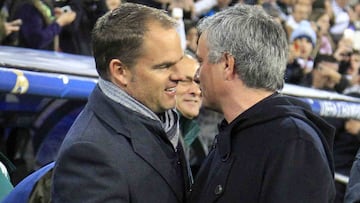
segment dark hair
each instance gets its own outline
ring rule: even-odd
[[[314,62],[314,69],[317,68],[318,63],[322,62],[323,61],[325,62],[338,63],[338,62],[334,56],[332,55],[323,54],[319,54],[315,57]]]
[[[316,8],[318,9],[315,9],[312,11],[310,17],[309,15],[309,20],[312,21],[316,22],[317,21],[323,16],[326,15],[325,9],[321,8]]]
[[[113,59],[118,59],[127,66],[131,68],[135,65],[137,60],[141,55],[144,36],[148,30],[148,24],[151,22],[158,22],[163,28],[175,28],[177,22],[169,16],[165,11],[138,4],[130,3],[124,3],[119,7],[99,18],[96,23],[92,32],[92,42],[93,52],[96,64],[98,75],[104,79],[108,79],[108,64]]]

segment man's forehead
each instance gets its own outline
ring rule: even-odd
[[[199,60],[200,57],[200,60],[202,56],[200,55],[203,54],[208,49],[206,41],[206,37],[203,33],[202,36],[201,34],[198,40],[198,44],[196,52],[196,56]]]
[[[340,65],[336,62],[324,61],[323,61],[321,63],[326,66],[330,68],[336,68]]]

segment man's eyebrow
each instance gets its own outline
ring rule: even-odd
[[[158,64],[154,65],[154,68],[167,67],[169,67],[177,63],[175,62],[165,62]]]

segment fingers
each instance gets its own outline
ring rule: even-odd
[[[8,22],[10,25],[15,26],[21,26],[22,24],[22,20],[21,19],[18,19]]]
[[[16,32],[20,30],[20,25],[21,27],[22,21],[19,19],[13,21],[7,22],[4,23],[5,27],[5,31],[6,35],[8,35],[14,32]]]

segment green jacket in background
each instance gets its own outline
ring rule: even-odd
[[[0,203],[4,197],[13,189],[13,185],[11,184],[10,179],[8,172],[10,172],[15,169],[14,165],[0,152]]]

